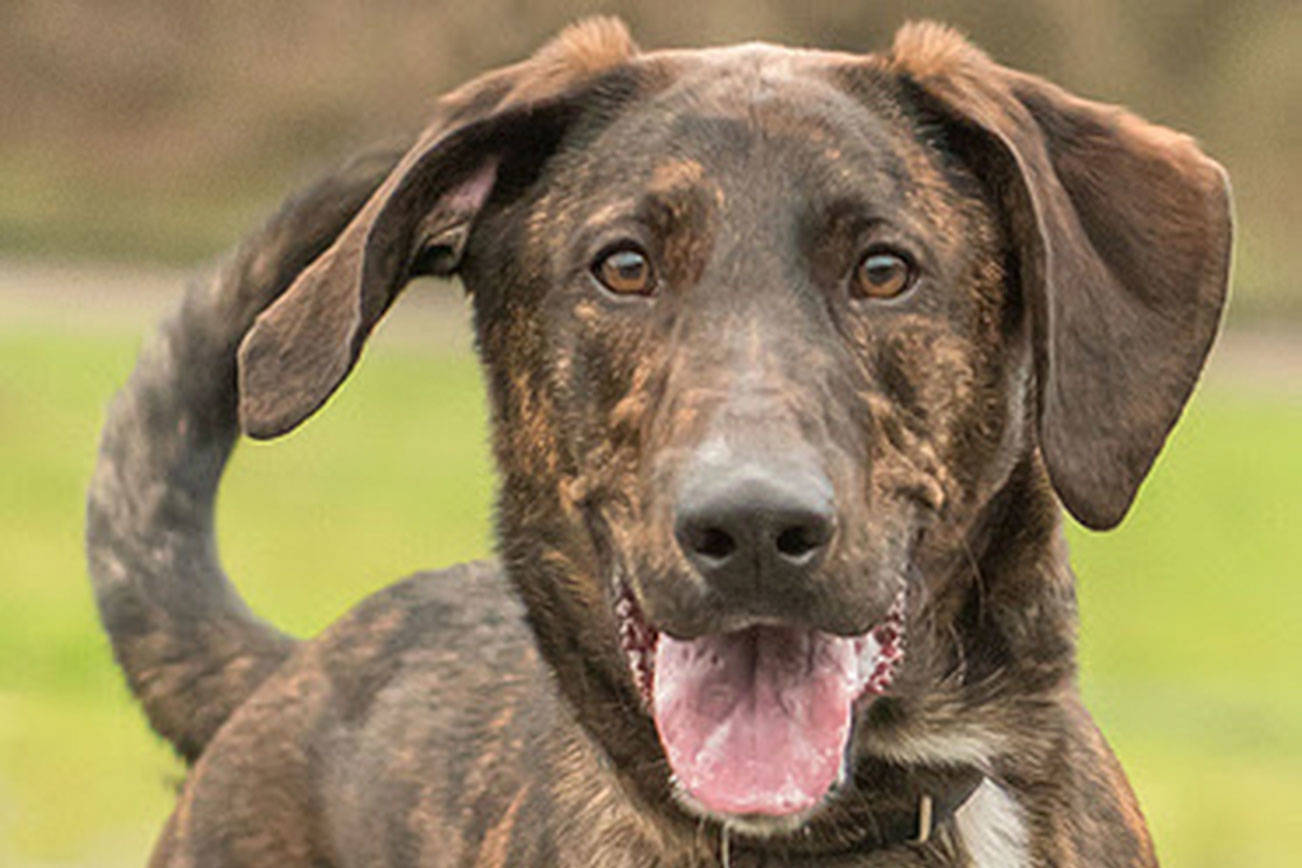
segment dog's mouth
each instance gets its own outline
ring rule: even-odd
[[[819,804],[842,777],[854,710],[860,700],[886,692],[903,657],[905,591],[901,587],[885,619],[864,633],[845,637],[793,626],[757,626],[680,641],[650,626],[630,588],[621,583],[616,608],[621,643],[635,682],[653,718],[680,795],[693,808],[716,816],[734,818],[779,818],[805,814]]]

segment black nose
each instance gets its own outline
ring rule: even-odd
[[[749,596],[769,592],[785,597],[784,589],[808,575],[821,561],[835,533],[836,519],[831,485],[822,474],[811,468],[747,464],[728,467],[697,466],[680,496],[675,521],[675,536],[685,556],[716,591]]]

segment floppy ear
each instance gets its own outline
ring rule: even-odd
[[[947,27],[924,23],[908,25],[897,34],[889,64],[959,126],[959,140],[984,153],[986,174],[1002,196],[1019,261],[1021,287],[1032,318],[1040,447],[1055,489],[1072,516],[1093,529],[1112,528],[1123,517],[1192,390],[1216,332],[1227,287],[1232,230],[1227,174],[1186,136],[1146,122],[1120,108],[1076,98],[1046,81],[999,66]]]
[[[473,222],[490,196],[504,165],[539,164],[550,152],[597,77],[631,58],[636,51],[623,25],[613,18],[595,18],[571,26],[527,61],[483,76],[441,100],[435,119],[340,235],[256,321],[241,344],[238,359],[241,426],[251,437],[270,438],[290,431],[320,407],[351,370],[369,333],[411,277],[424,273],[450,275],[457,270]]]

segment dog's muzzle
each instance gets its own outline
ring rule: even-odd
[[[652,715],[682,801],[699,812],[716,816],[781,818],[801,815],[816,807],[843,778],[855,706],[861,698],[887,691],[903,653],[905,591],[902,583],[887,614],[866,632],[839,636],[802,604],[833,541],[837,530],[832,486],[819,472],[792,462],[776,466],[742,462],[719,468],[694,466],[678,502],[674,533],[683,554],[705,586],[711,620],[723,628],[705,632],[649,622],[630,585],[620,582],[616,608],[622,645],[636,683]]]

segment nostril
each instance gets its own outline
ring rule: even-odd
[[[718,527],[708,527],[699,532],[692,546],[695,553],[716,561],[723,561],[733,554],[737,547],[736,541],[730,534]]]
[[[772,466],[747,462],[715,468],[710,465],[694,467],[673,509],[673,535],[677,550],[701,579],[721,589],[749,593],[757,588],[810,578],[829,551],[838,526],[831,485],[824,476],[801,465],[791,466],[775,461]]]
[[[781,555],[790,560],[799,560],[804,559],[821,548],[826,542],[827,535],[822,528],[811,524],[791,526],[781,531],[776,538],[775,543],[777,550]]]

